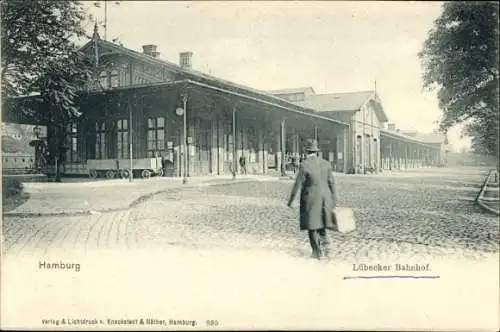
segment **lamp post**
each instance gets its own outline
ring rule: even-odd
[[[176,114],[179,116],[183,116],[183,151],[184,149],[183,156],[183,170],[184,168],[183,175],[183,179],[182,183],[185,184],[188,182],[187,177],[187,152],[188,154],[187,148],[188,150],[187,143],[187,119],[186,115],[187,107],[187,95],[183,94],[185,95],[182,95],[183,107],[178,107],[176,110]]]
[[[107,35],[108,17],[108,1],[110,0],[105,0],[101,1],[95,1],[93,5],[98,8],[101,8],[101,2],[104,2],[104,24],[103,22],[104,30],[104,40],[107,40]],[[114,1],[115,6],[116,5],[120,5],[120,1]]]

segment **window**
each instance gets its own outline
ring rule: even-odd
[[[148,118],[148,132],[147,141],[148,157],[153,157],[155,154],[165,150],[165,117],[157,117],[155,118]]]
[[[103,89],[107,89],[109,86],[108,73],[106,71],[102,71],[99,76],[99,81],[100,85]]]
[[[110,78],[110,84],[111,88],[114,88],[119,87],[120,80],[119,78],[119,74],[118,70],[114,69],[111,71]]]
[[[96,159],[105,159],[107,158],[106,147],[106,138],[105,140],[106,132],[106,128],[105,123],[104,121],[100,121],[96,123],[96,142],[95,147],[96,151],[95,156]]]
[[[68,131],[67,140],[68,145],[67,143],[68,148],[66,151],[66,162],[69,163],[75,163],[80,162],[80,160],[78,152],[78,134],[77,125],[76,123],[72,123],[67,126],[67,133]]]
[[[129,139],[128,124],[128,120],[124,119],[117,121],[117,157],[123,159],[128,158],[129,156]]]

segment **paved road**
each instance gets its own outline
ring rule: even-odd
[[[292,182],[283,180],[188,189],[176,189],[153,198],[128,211],[77,217],[23,218],[4,217],[4,231],[7,254],[2,261],[2,304],[2,328],[58,328],[54,325],[42,325],[42,319],[78,318],[99,319],[142,318],[196,320],[198,329],[215,329],[206,320],[218,320],[222,329],[364,329],[376,326],[382,329],[397,329],[411,326],[417,329],[473,329],[498,330],[498,300],[493,294],[498,294],[498,220],[472,204],[484,176],[480,172],[439,170],[410,177],[406,172],[389,176],[336,176],[341,192],[341,205],[354,207],[358,218],[358,232],[346,236],[332,235],[334,262],[310,260],[306,235],[298,230],[298,208],[288,209],[285,204]],[[418,273],[422,275],[438,275],[440,279],[346,280],[342,277],[354,275],[353,263],[379,262],[432,264],[432,271]],[[82,271],[40,269],[40,261],[78,263]],[[138,326],[108,325],[96,327],[114,330]],[[80,324],[74,328],[88,329],[90,325]],[[180,328],[169,324],[160,328]],[[139,326],[145,329],[161,326]],[[448,259],[434,259],[441,255]]]
[[[128,211],[83,216],[36,218],[31,219],[10,217],[4,218],[4,250],[9,256],[30,253],[54,253],[62,250],[88,252],[101,249],[126,249],[163,248],[167,246],[213,247],[280,251],[292,256],[310,257],[306,234],[298,230],[298,201],[292,210],[284,206],[293,181],[277,180],[268,182],[255,182],[185,189],[174,189],[151,199]],[[476,169],[458,170],[437,170],[417,174],[386,177],[340,176],[336,177],[340,192],[340,205],[354,208],[358,221],[358,231],[348,235],[332,234],[332,252],[336,260],[357,260],[366,258],[411,257],[458,255],[477,258],[499,250],[498,218],[485,213],[472,202],[486,173]]]

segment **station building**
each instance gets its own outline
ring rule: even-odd
[[[290,156],[299,156],[306,139],[317,138],[321,148],[321,156],[331,162],[336,172],[351,173],[379,172],[384,169],[427,166],[436,166],[442,163],[444,152],[442,138],[432,139],[404,134],[388,127],[388,119],[379,96],[375,91],[334,94],[316,94],[312,87],[284,90],[262,91],[231,82],[192,69],[193,53],[185,52],[179,53],[179,65],[160,59],[156,45],[144,45],[141,53],[101,39],[96,30],[92,39],[80,50],[100,63],[99,79],[90,83],[79,95],[79,109],[82,115],[76,122],[64,124],[67,131],[67,148],[64,159],[60,161],[65,175],[86,174],[114,176],[126,170],[143,168],[153,164],[151,160],[162,159],[162,173],[169,176],[221,175],[241,171],[238,161],[241,155],[246,156],[248,173],[260,174],[285,170]],[[36,122],[20,109],[47,107],[34,102],[34,97],[17,98],[2,114],[2,121],[47,126],[47,144],[52,144],[54,124]],[[187,120],[184,129],[184,114]]]

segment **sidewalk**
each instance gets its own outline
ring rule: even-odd
[[[252,175],[239,175],[233,180],[231,175],[223,175],[219,176],[204,176],[188,178],[188,184],[182,184],[182,178],[174,177],[153,177],[149,179],[135,179],[131,182],[123,179],[104,180],[72,179],[60,183],[48,182],[23,182],[25,192],[31,197],[23,204],[12,210],[3,214],[5,216],[25,216],[76,215],[115,211],[129,208],[141,201],[157,194],[170,190],[193,187],[240,182],[276,180],[274,176]]]

